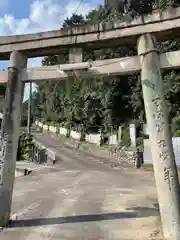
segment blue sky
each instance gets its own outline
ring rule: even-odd
[[[81,0],[0,0],[0,36],[19,34],[33,33],[41,31],[45,31],[59,29],[64,19],[71,16],[72,14],[77,8]],[[77,12],[85,15],[88,12],[92,9],[96,7],[100,4],[103,4],[104,0],[83,0]],[[28,61],[28,67],[37,67],[41,65],[41,58],[36,58]],[[0,69],[5,69],[8,65],[7,61],[0,61]],[[26,94],[27,96],[27,89]]]

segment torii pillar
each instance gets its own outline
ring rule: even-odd
[[[146,34],[139,37],[138,44],[138,53],[140,57],[142,71],[141,72],[141,79],[146,115],[147,122],[150,135],[150,140],[153,163],[158,198],[160,210],[162,224],[165,240],[180,240],[180,189],[176,164],[173,149],[171,132],[169,126],[167,109],[165,101],[162,78],[161,74],[160,57],[157,51],[155,38],[150,34]]]
[[[11,207],[13,188],[15,175],[15,171],[17,156],[18,143],[19,139],[20,127],[20,114],[22,98],[23,91],[24,85],[21,81],[20,77],[20,73],[21,69],[27,67],[27,57],[18,52],[11,52],[8,70],[8,80],[6,88],[5,105],[4,109],[2,126],[1,130],[0,145],[0,202],[0,227],[4,227],[8,224],[10,216],[11,211]]]

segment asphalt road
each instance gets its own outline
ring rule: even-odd
[[[106,164],[99,163],[98,158],[89,154],[72,150],[59,143],[56,139],[46,134],[36,136],[44,145],[55,148],[60,160],[56,167],[45,167],[38,171],[32,173],[32,175],[17,178],[15,182],[12,207],[12,214],[17,213],[17,220],[12,222],[11,226],[0,233],[0,240],[21,240],[48,239],[71,240],[139,240],[161,240],[159,213],[156,207],[157,200],[154,181],[153,173],[142,170],[137,170],[130,168],[122,169],[114,169]],[[103,159],[107,160],[108,157]]]

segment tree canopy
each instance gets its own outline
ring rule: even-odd
[[[120,125],[126,124],[137,120],[142,122],[146,121],[145,116],[143,98],[142,94],[140,78],[137,73],[132,76],[100,77],[84,79],[80,77],[71,79],[65,82],[55,82],[51,80],[38,84],[38,89],[33,98],[33,109],[34,117],[46,121],[57,122],[63,125],[70,126],[76,129],[83,128],[86,132],[91,131],[97,131],[101,129],[104,131],[109,131],[115,129]],[[121,0],[113,7],[112,5],[102,6],[91,11],[85,16],[73,14],[71,17],[64,20],[63,27],[70,27],[109,20],[110,19],[118,18],[122,19],[127,16],[132,17],[146,13],[151,13],[155,8],[176,7],[180,5],[179,1],[165,0],[156,1],[144,0],[137,1],[135,0]],[[179,114],[180,110],[180,71],[172,71],[163,73],[165,92],[165,97],[168,104],[169,118],[171,120]],[[111,48],[90,52],[85,52],[85,60],[90,59],[104,59],[137,55],[136,46],[130,46],[126,45],[115,49]],[[43,65],[63,64],[68,62],[68,54],[45,57],[42,62]],[[180,43],[178,39],[158,43],[158,48],[160,52],[165,52],[179,49]]]

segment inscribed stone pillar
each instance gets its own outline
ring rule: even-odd
[[[117,138],[118,146],[122,145],[121,144],[122,132],[122,127],[120,126],[118,127]]]
[[[130,124],[129,126],[129,130],[131,142],[131,146],[133,147],[136,147],[136,128],[135,124]]]
[[[21,68],[25,68],[27,65],[27,58],[19,52],[11,52],[8,70],[8,79],[6,91],[4,111],[3,114],[3,122],[1,131],[0,142],[0,226],[3,227],[7,225],[10,217],[12,197],[15,174],[15,170],[17,157],[17,152],[19,136],[20,120],[20,113],[22,98],[24,84],[21,83],[20,74]]]
[[[172,143],[172,139],[169,126],[168,119],[167,110],[164,95],[163,85],[160,67],[160,59],[155,44],[155,38],[149,34],[145,34],[139,38],[138,45],[138,54],[140,55],[141,67],[142,68],[141,75],[142,87],[148,128],[150,135],[150,140],[154,171],[157,191],[164,236],[166,240],[180,240],[180,188]]]

